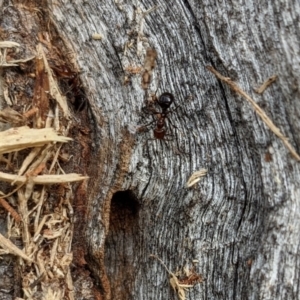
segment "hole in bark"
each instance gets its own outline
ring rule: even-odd
[[[140,248],[139,223],[139,215],[140,205],[138,200],[132,191],[128,190],[124,191],[119,191],[114,194],[111,200],[110,223],[108,235],[107,234],[105,245],[105,261],[106,273],[110,281],[111,295],[111,299],[118,300],[132,299],[135,280],[136,268],[136,262]]]
[[[138,215],[140,205],[137,199],[132,191],[127,190],[125,191],[119,191],[114,194],[111,201],[110,225],[110,232],[113,228],[115,232],[116,229],[121,229],[126,231],[126,227],[131,227],[134,220]]]

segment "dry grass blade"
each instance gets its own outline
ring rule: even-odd
[[[295,150],[292,145],[288,142],[288,138],[281,133],[279,129],[266,114],[260,106],[245,92],[234,82],[229,78],[223,76],[211,66],[207,66],[207,69],[211,72],[219,79],[229,85],[231,89],[232,89],[246,99],[253,107],[255,111],[260,117],[264,123],[268,126],[270,130],[282,140],[284,144],[288,149],[293,157],[298,161],[300,161],[300,157]]]
[[[23,59],[13,60],[7,61],[7,48],[16,48],[21,46],[21,45],[15,42],[9,41],[1,41],[0,44],[0,49],[4,49],[0,51],[0,67],[9,67],[18,66],[19,63],[23,63],[33,59],[35,57],[33,56]]]
[[[32,259],[28,257],[25,253],[16,246],[9,240],[5,238],[1,233],[0,236],[0,245],[3,249],[8,251],[12,254],[20,257],[27,261],[32,262]]]
[[[33,168],[37,167],[38,164],[42,163],[45,158],[50,151],[49,151],[52,146],[52,145],[49,145],[49,144],[44,147],[38,147],[32,148],[30,152],[23,161],[23,162],[20,168],[19,167],[18,175],[24,175],[25,171],[32,171],[29,167]],[[51,172],[51,171],[52,170],[48,171]]]
[[[0,154],[9,153],[11,152],[33,147],[39,147],[46,144],[50,142],[61,142],[65,143],[73,139],[64,136],[60,136],[55,132],[53,128],[34,129],[26,126],[22,127],[14,128],[1,132],[0,133]]]
[[[84,176],[82,176],[76,173],[69,173],[71,174],[53,175],[43,175],[37,176],[33,178],[33,182],[36,184],[43,184],[47,185],[48,184],[52,184],[67,183],[76,182],[88,179],[90,177]]]

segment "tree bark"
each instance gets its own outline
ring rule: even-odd
[[[205,68],[208,64],[233,80],[257,102],[280,129],[299,153],[300,137],[299,66],[300,6],[298,2],[285,0],[240,2],[234,1],[136,1],[58,1],[53,1],[42,8],[38,2],[25,2],[48,14],[50,26],[55,26],[65,46],[73,52],[64,54],[80,72],[81,85],[87,99],[86,116],[92,133],[86,149],[88,153],[78,165],[90,176],[88,183],[79,186],[75,208],[74,263],[80,268],[86,263],[93,276],[95,293],[88,299],[178,299],[169,282],[169,274],[159,260],[151,258],[151,254],[160,258],[172,273],[184,267],[202,275],[205,280],[186,290],[187,299],[299,299],[299,262],[300,202],[299,165],[280,141],[260,119],[249,104]],[[154,123],[148,132],[138,132],[137,128],[153,120],[143,109],[147,102],[147,95],[156,91],[157,95],[167,92],[174,94],[176,111],[168,115],[175,127],[167,121],[167,133],[173,136],[165,141],[152,140]],[[141,84],[145,54],[149,47],[155,49],[158,55],[148,91],[143,90]],[[208,169],[207,175],[190,189],[186,187],[187,179],[196,171],[203,168]],[[253,90],[273,74],[279,78],[260,95]],[[80,290],[80,277],[74,269],[73,280]],[[11,1],[17,12],[24,10],[18,1]],[[83,116],[74,109],[75,120]],[[2,10],[13,10],[8,6],[3,6]],[[1,27],[5,31],[11,31],[10,27]],[[37,32],[49,30],[41,27]]]

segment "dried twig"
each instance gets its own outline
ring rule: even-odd
[[[0,198],[0,203],[11,215],[15,220],[16,222],[20,222],[21,220],[21,218],[17,211],[4,199],[2,198]]]
[[[27,119],[35,115],[39,110],[37,107],[33,107],[35,108],[32,108],[23,114],[23,118],[24,117]]]
[[[255,111],[274,134],[278,136],[283,142],[284,144],[288,149],[293,157],[298,161],[300,161],[300,157],[295,150],[292,145],[288,142],[288,138],[284,136],[272,121],[253,99],[245,92],[234,82],[228,77],[223,76],[211,66],[207,66],[207,69],[213,73],[216,77],[230,86],[235,92],[239,94],[247,100],[253,107]]]
[[[265,91],[266,88],[270,85],[277,79],[277,75],[274,75],[272,76],[265,81],[260,87],[254,90],[256,93],[261,94]]]
[[[45,168],[46,167],[46,163],[44,162],[40,163],[34,170],[30,171],[29,171],[25,174],[29,177],[36,176],[42,172]]]

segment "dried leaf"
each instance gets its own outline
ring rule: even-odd
[[[178,276],[170,271],[166,266],[162,260],[155,255],[150,255],[150,257],[153,257],[160,261],[160,262],[164,267],[169,274],[171,276],[169,281],[171,286],[175,292],[178,296],[180,300],[184,300],[186,299],[185,295],[185,291],[189,288],[193,287],[196,283],[200,282],[201,281],[194,282],[190,284],[182,283],[181,279],[180,281],[178,277]],[[198,276],[202,278],[201,276],[194,272],[191,273],[195,274],[199,275]]]

